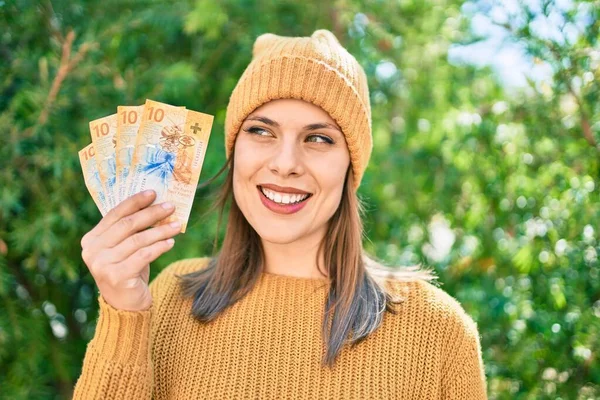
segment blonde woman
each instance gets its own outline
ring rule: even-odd
[[[153,204],[154,192],[136,194],[116,207],[82,238],[83,258],[98,285],[100,313],[94,338],[89,343],[80,377],[75,388],[75,399],[422,399],[486,399],[486,383],[477,326],[455,299],[430,282],[436,277],[429,271],[414,267],[399,269],[386,268],[367,256],[362,247],[361,205],[356,194],[372,150],[370,101],[365,73],[354,57],[343,48],[331,32],[319,29],[309,37],[285,37],[267,33],[257,38],[253,48],[253,58],[231,95],[227,110],[225,140],[228,172],[218,204],[222,213],[227,201],[231,203],[223,244],[215,257],[186,259],[168,265],[148,286],[149,264],[171,248],[179,226],[148,227],[174,212],[169,204]]]

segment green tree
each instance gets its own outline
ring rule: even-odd
[[[305,36],[320,28],[330,29],[360,62],[368,74],[373,112],[374,153],[358,194],[367,202],[365,248],[391,266],[421,263],[435,267],[445,290],[456,297],[479,325],[490,399],[600,399],[600,287],[597,238],[600,119],[599,100],[600,51],[598,40],[600,7],[597,1],[521,3],[503,20],[497,20],[496,2],[338,0],[330,3],[290,1],[85,2],[17,0],[0,4],[0,135],[0,391],[6,398],[69,398],[97,317],[97,289],[81,258],[80,238],[101,218],[84,185],[76,152],[90,142],[88,121],[115,112],[117,104],[141,104],[147,97],[216,115],[201,180],[214,175],[224,162],[223,125],[228,98],[251,57],[252,41],[263,32]],[[457,45],[468,46],[484,41],[470,30],[473,19],[485,15],[537,65],[547,66],[552,79],[531,82],[521,90],[508,90],[491,70],[449,60],[449,50]],[[197,193],[187,234],[179,236],[175,249],[152,265],[152,277],[174,259],[211,254],[217,216],[205,214],[212,202],[213,186]],[[547,19],[558,25],[556,36],[548,36],[535,27]]]

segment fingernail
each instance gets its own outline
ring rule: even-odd
[[[174,207],[172,203],[166,202],[162,204],[162,208],[167,209],[165,210],[169,210],[173,208]]]
[[[143,195],[147,197],[151,196],[154,192],[152,189],[150,189],[145,191],[144,190]]]
[[[181,225],[182,224],[178,221],[174,221],[169,224],[169,225],[174,228],[179,228]]]
[[[166,242],[169,245],[173,245],[175,241],[173,238],[169,238],[171,239],[167,239]]]

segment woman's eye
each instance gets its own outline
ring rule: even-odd
[[[326,136],[322,135],[311,135],[307,137],[307,141],[317,143],[321,143],[334,144],[333,140]],[[270,135],[270,132],[262,128],[258,127],[251,127],[244,130],[247,132],[254,135],[265,137]]]
[[[247,132],[260,136],[266,136],[262,134],[260,133],[263,132],[264,132],[268,134],[268,131],[259,127],[251,127],[246,130]]]
[[[321,140],[319,141],[315,141],[313,142],[320,143],[324,143],[333,144],[333,139],[332,141],[329,137],[321,135],[310,135],[307,140],[309,140],[313,138]]]

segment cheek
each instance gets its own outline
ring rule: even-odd
[[[253,147],[251,142],[245,141],[242,136],[236,141],[233,166],[233,194],[239,206],[245,214],[249,211],[247,204],[251,198],[247,195],[254,192],[257,189],[251,185],[256,181],[255,177],[262,167],[262,159],[255,146]]]
[[[349,166],[349,158],[344,154],[340,154],[335,157],[322,157],[319,161],[312,164],[312,172],[322,191],[335,195],[342,192],[344,183],[346,178],[346,173]]]
[[[248,161],[246,152],[244,150],[244,146],[240,146],[238,139],[235,146],[235,156],[233,164],[233,193],[237,203],[241,206],[239,196],[240,192],[243,188],[242,184],[247,178],[246,174],[248,171]]]
[[[340,164],[327,164],[327,168],[321,168],[314,173],[319,185],[321,192],[321,204],[316,208],[324,213],[323,218],[329,219],[336,211],[339,207],[343,192],[344,184],[346,177],[347,166],[342,165],[343,160],[340,160]]]
[[[243,138],[240,138],[236,143],[235,149],[234,172],[234,180],[236,176],[240,179],[246,178],[254,173],[257,167],[257,163],[259,159],[256,155],[256,151],[252,151],[251,146],[245,144]]]

